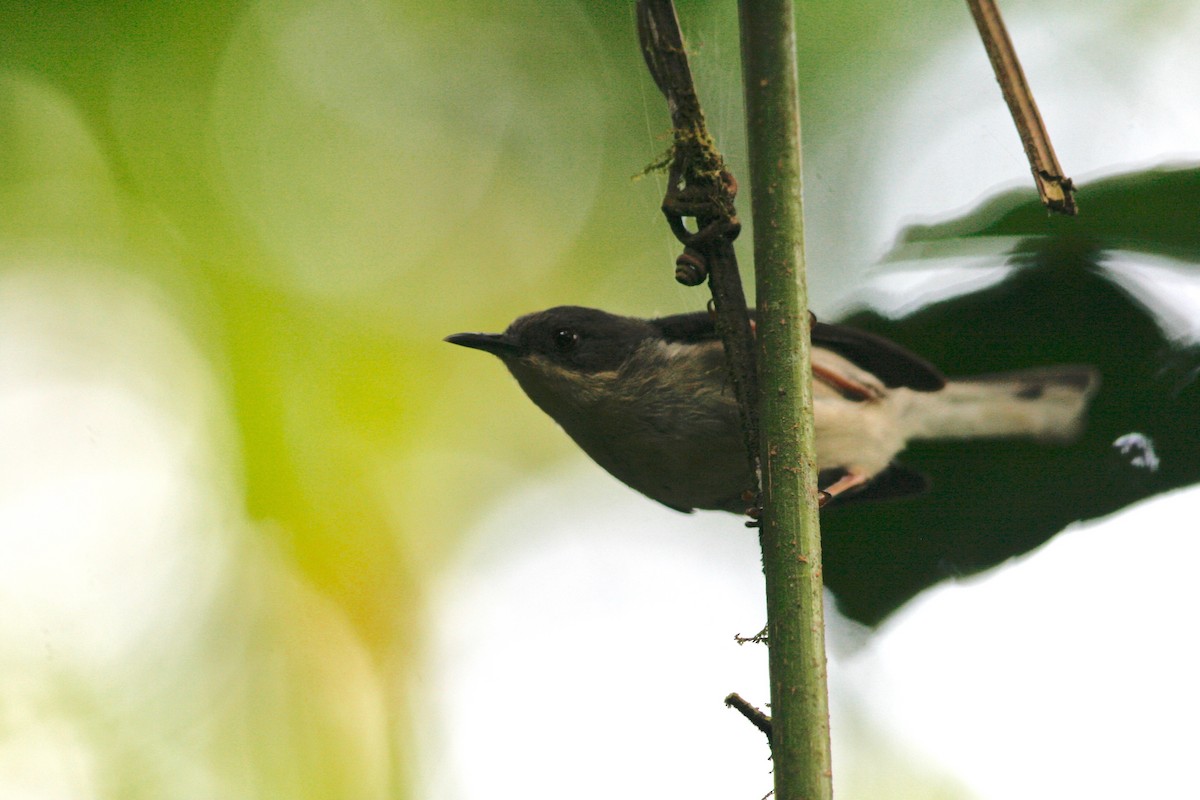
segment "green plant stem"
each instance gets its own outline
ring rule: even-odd
[[[812,414],[812,398],[804,256],[799,104],[793,5],[789,0],[739,0],[754,230],[763,502],[761,536],[767,597],[773,768],[776,800],[831,798],[832,792],[820,543]]]

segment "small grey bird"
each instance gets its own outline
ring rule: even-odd
[[[743,514],[748,504],[742,496],[755,484],[748,470],[736,402],[728,385],[725,357],[711,314],[702,312],[645,320],[582,307],[562,306],[520,317],[501,334],[458,333],[445,340],[498,355],[533,402],[558,422],[583,450],[616,478],[647,496],[676,510],[719,509]],[[1090,366],[1062,365],[948,381],[933,365],[889,340],[853,328],[813,321],[811,325],[815,434],[823,500],[838,496],[889,497],[920,491],[925,483],[893,462],[910,440],[1027,437],[1049,441],[1070,441],[1081,429],[1086,408],[1100,381],[1097,372]]]

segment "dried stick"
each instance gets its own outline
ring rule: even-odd
[[[741,229],[734,206],[737,185],[709,135],[695,89],[675,10],[671,0],[639,0],[636,11],[641,49],[650,73],[667,101],[674,131],[667,190],[662,209],[673,232],[686,249],[677,261],[676,278],[687,285],[699,285],[707,276],[716,312],[716,326],[727,355],[732,389],[738,402],[749,467],[748,486],[757,484],[757,460],[759,449],[757,401],[757,374],[753,335],[733,243]],[[696,232],[688,231],[684,218],[695,218]]]
[[[1042,202],[1049,210],[1066,215],[1075,215],[1077,210],[1074,198],[1074,185],[1070,178],[1064,176],[1012,43],[994,0],[967,0],[997,78],[1024,147]]]

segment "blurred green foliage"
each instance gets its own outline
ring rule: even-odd
[[[513,388],[499,367],[449,352],[440,337],[459,330],[499,328],[519,313],[566,301],[644,314],[700,308],[706,298],[672,283],[674,244],[660,218],[661,178],[631,179],[667,145],[666,112],[639,59],[630,3],[452,1],[432,3],[313,0],[169,2],[1,4],[0,13],[0,296],[47,298],[81,320],[70,353],[52,354],[28,375],[29,387],[48,375],[89,386],[113,378],[120,391],[189,423],[194,444],[175,457],[189,468],[190,503],[165,509],[146,529],[180,527],[203,555],[181,559],[161,593],[140,595],[125,623],[140,646],[106,664],[123,678],[109,683],[99,668],[50,668],[37,649],[5,666],[5,681],[36,683],[31,720],[64,720],[97,797],[404,797],[415,777],[413,670],[421,654],[423,593],[472,520],[518,479],[564,458],[571,446]],[[830,303],[853,287],[872,248],[862,218],[893,179],[876,171],[899,102],[940,43],[972,34],[964,8],[874,2],[800,4],[812,279],[816,297]],[[735,173],[745,174],[734,3],[679,2],[705,106]],[[193,615],[144,630],[138,615],[176,595],[200,597]],[[1196,251],[1191,220],[1175,214],[1155,241]],[[44,331],[8,318],[9,355]],[[6,749],[41,740],[16,722],[1,733]],[[1025,230],[1029,209],[1015,209],[987,231]],[[1136,178],[1111,190],[1160,196],[1163,186]],[[110,597],[81,582],[78,607],[105,606]],[[1168,189],[1194,193],[1194,175],[1163,173]],[[1095,222],[1126,243],[1139,234],[1121,230],[1122,216]],[[66,541],[53,567],[78,557]],[[131,297],[153,311],[122,310]],[[135,572],[140,550],[119,561]],[[1084,195],[1084,213],[1103,204]]]
[[[961,244],[963,240],[987,238],[1052,237],[1086,242],[1098,250],[1142,253],[1192,262],[1200,261],[1200,227],[1195,214],[1200,207],[1200,171],[1193,166],[1181,166],[1146,170],[1109,177],[1086,184],[1084,191],[1088,204],[1087,212],[1074,219],[1046,213],[1044,207],[1026,190],[1013,190],[994,197],[967,215],[933,225],[912,226],[901,232],[894,257],[902,257],[909,246],[940,242]]]

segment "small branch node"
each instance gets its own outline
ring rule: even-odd
[[[725,704],[739,712],[766,736],[769,743],[772,736],[772,725],[770,717],[749,703],[736,693],[731,693],[725,699]]]
[[[740,645],[749,643],[758,644],[764,644],[769,643],[768,627],[764,627],[762,630],[750,637],[744,637],[739,634],[734,637],[736,642]]]

